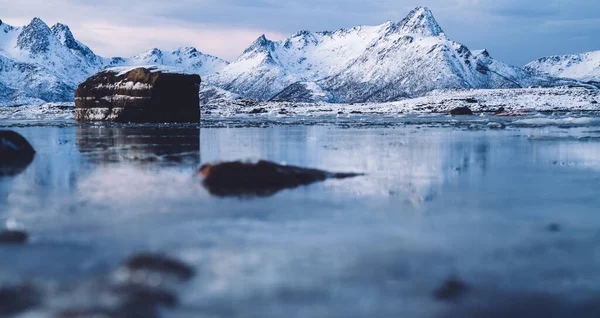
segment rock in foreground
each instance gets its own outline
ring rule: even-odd
[[[4,130],[0,130],[0,176],[12,176],[20,173],[31,164],[35,155],[35,151],[29,142],[22,136],[14,131]]]
[[[8,245],[6,244],[15,245],[19,245],[24,244],[27,242],[28,238],[28,234],[22,231],[10,230],[3,230],[5,231],[0,231],[0,245]]]
[[[165,72],[150,68],[138,68],[118,73],[118,69],[104,71],[93,76],[80,85],[75,92],[76,120],[81,122],[96,121],[151,123],[160,122],[200,122],[199,90],[201,80],[199,75],[190,75]]]
[[[310,184],[332,178],[339,179],[354,177],[361,175],[354,173],[332,173],[320,170],[280,165],[270,162],[264,161],[260,161],[255,163],[237,162],[227,162],[213,165],[207,164],[201,167],[199,173],[205,177],[203,183],[210,193],[217,196],[270,196],[282,190],[295,188],[304,185]]]

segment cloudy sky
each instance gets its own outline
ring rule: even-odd
[[[600,0],[359,0],[96,0],[0,0],[0,19],[7,23],[18,26],[27,24],[35,15],[50,24],[62,22],[70,26],[77,39],[91,47],[95,52],[103,56],[132,56],[153,47],[168,49],[184,46],[194,46],[206,53],[233,60],[262,33],[272,40],[283,39],[300,30],[322,31],[361,25],[377,25],[389,20],[400,21],[414,7],[422,5],[432,9],[438,21],[449,37],[474,49],[487,48],[494,57],[518,66],[542,56],[600,50]]]

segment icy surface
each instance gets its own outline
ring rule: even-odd
[[[43,306],[26,317],[50,317],[52,313],[82,303],[93,308],[103,301],[95,293],[112,269],[131,253],[148,250],[166,252],[190,264],[198,274],[184,289],[179,307],[164,311],[162,317],[468,317],[594,317],[598,310],[599,197],[600,163],[600,133],[597,126],[560,126],[572,116],[554,117],[561,124],[539,128],[527,125],[502,129],[472,129],[483,118],[414,117],[412,124],[387,125],[391,119],[377,116],[330,124],[308,120],[302,125],[282,121],[213,119],[202,121],[202,134],[196,125],[75,125],[71,122],[0,121],[0,128],[13,128],[30,140],[38,153],[32,166],[21,176],[0,180],[0,222],[30,232],[31,244],[17,248],[0,246],[0,283],[27,281],[45,290]],[[261,159],[329,170],[365,172],[366,176],[348,180],[333,180],[258,199],[220,199],[209,196],[193,173],[200,162],[240,159]],[[435,301],[433,292],[452,276],[462,279],[470,288],[458,302]],[[558,224],[559,232],[549,231],[551,224]]]

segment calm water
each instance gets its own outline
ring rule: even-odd
[[[199,126],[159,126],[87,125],[77,126],[67,121],[52,124],[0,122],[1,127],[13,129],[25,136],[38,152],[33,164],[19,177],[0,179],[0,224],[25,229],[33,236],[30,244],[23,247],[0,247],[0,283],[33,282],[48,290],[44,307],[25,317],[40,317],[72,305],[91,306],[97,301],[87,283],[110,273],[125,257],[140,251],[166,252],[194,266],[198,276],[180,291],[181,306],[163,313],[164,317],[594,317],[600,316],[600,128],[597,120],[558,120],[555,125],[536,127],[539,117],[525,125],[510,122],[505,129],[490,129],[485,121],[479,125],[442,118],[389,123],[386,119],[364,118],[354,122],[277,122],[261,120],[208,120]],[[366,176],[348,180],[333,180],[256,199],[212,198],[195,175],[199,163],[241,159],[261,159],[338,172],[366,172]],[[457,302],[446,303],[435,300],[432,292],[450,277],[458,277],[469,285],[469,292]],[[554,222],[561,226],[556,234],[547,229]]]

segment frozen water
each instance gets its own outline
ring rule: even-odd
[[[89,283],[108,273],[124,258],[138,251],[168,252],[193,266],[198,274],[181,293],[181,306],[163,313],[165,317],[531,317],[594,317],[598,310],[600,220],[596,214],[600,201],[600,130],[595,116],[571,114],[527,119],[496,118],[506,129],[489,128],[490,117],[407,116],[403,117],[372,116],[305,118],[208,118],[198,125],[151,125],[75,124],[68,119],[45,124],[38,121],[1,121],[0,128],[12,128],[25,136],[39,152],[33,164],[21,176],[0,180],[0,220],[10,226],[28,230],[33,240],[25,247],[0,247],[0,282],[22,280],[46,286],[46,302],[37,312],[42,316],[80,302],[97,303]],[[269,198],[225,199],[211,197],[194,173],[200,163],[243,159],[261,159],[334,171],[364,172],[366,176],[347,180],[335,180],[283,192]],[[460,277],[470,288],[457,303],[438,302],[432,294],[449,277]],[[559,232],[548,231],[550,224],[559,224]]]

